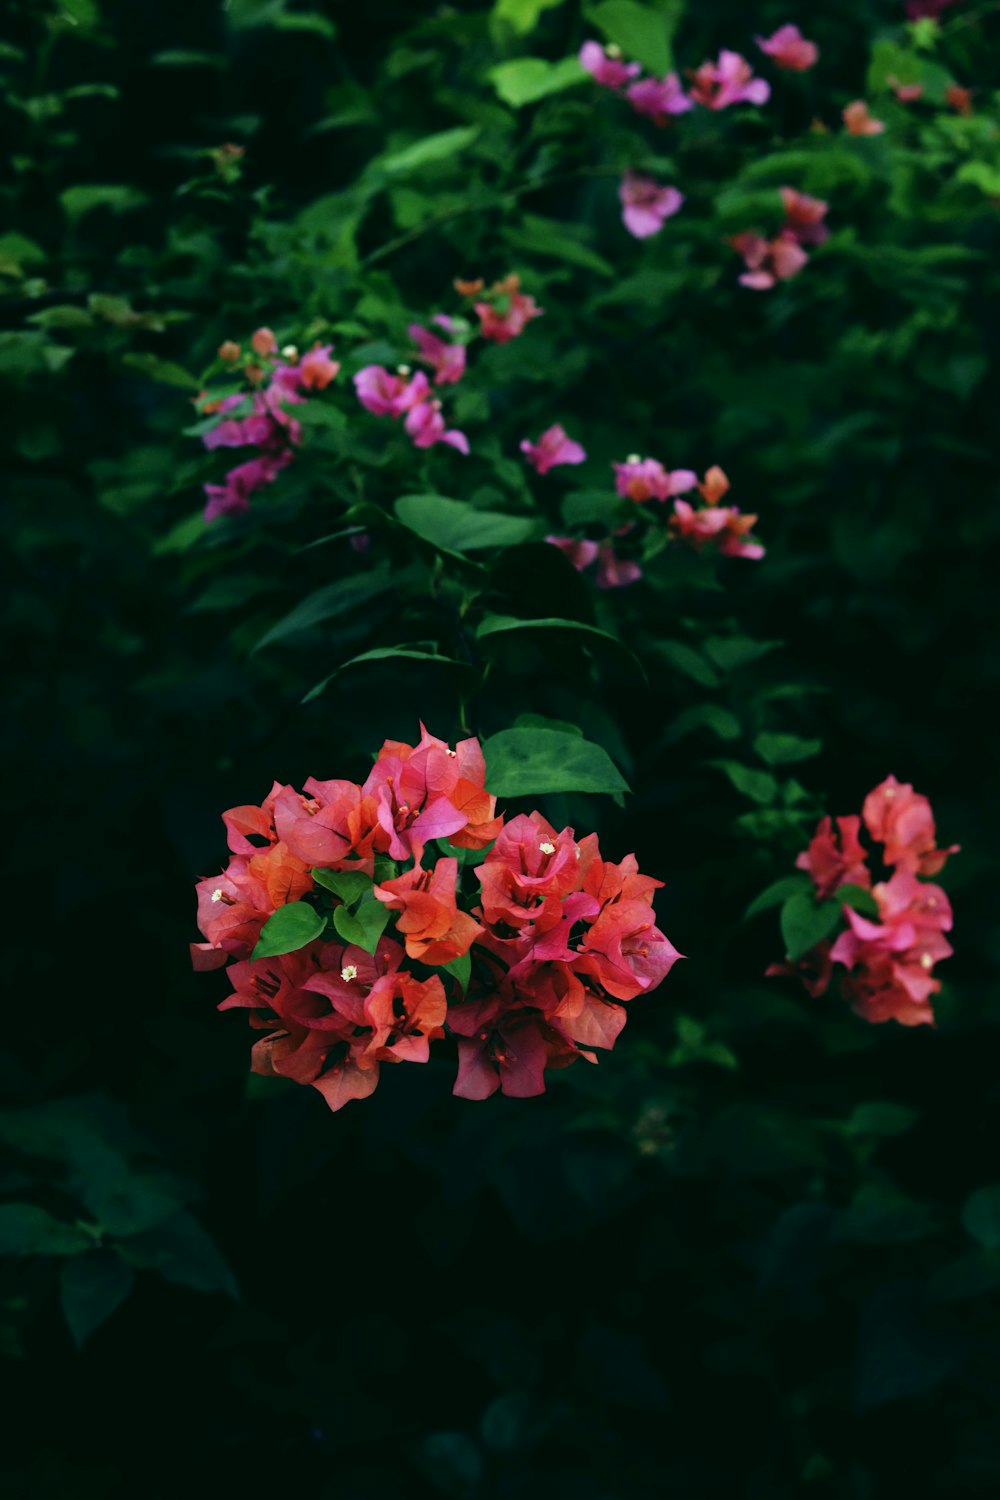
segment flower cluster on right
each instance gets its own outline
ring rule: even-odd
[[[933,973],[936,963],[954,952],[945,935],[952,927],[952,910],[944,889],[922,877],[936,876],[959,847],[937,848],[935,819],[928,799],[891,775],[865,797],[861,815],[822,818],[807,848],[795,862],[811,878],[818,912],[829,909],[835,929],[798,956],[768,968],[767,975],[796,975],[813,998],[827,993],[837,966],[842,966],[841,993],[857,1013],[872,1023],[893,1019],[906,1026],[935,1023],[930,999],[942,988]]]

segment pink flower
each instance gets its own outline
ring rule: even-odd
[[[300,383],[307,390],[323,390],[334,380],[340,369],[340,363],[331,359],[332,345],[322,346],[317,345],[303,356],[297,368]]]
[[[691,74],[693,81],[689,98],[703,106],[717,110],[742,102],[763,105],[770,98],[770,86],[765,80],[754,77],[750,64],[738,53],[723,49],[716,63],[707,61]]]
[[[594,79],[599,85],[615,90],[619,90],[632,79],[638,76],[641,70],[638,63],[626,64],[621,61],[619,48],[612,46],[606,48],[592,39],[583,43],[578,55],[580,64]]]
[[[908,20],[915,20],[927,17],[937,20],[948,7],[957,2],[957,0],[907,0],[906,15]]]
[[[427,398],[430,388],[427,378],[422,372],[418,372],[410,379],[403,378],[410,373],[404,366],[399,373],[393,375],[381,366],[366,366],[352,378],[360,402],[369,411],[376,415],[388,415],[399,417]]]
[[[512,274],[491,286],[489,293],[490,301],[475,302],[474,307],[480,321],[480,332],[485,339],[499,343],[507,343],[521,334],[529,321],[542,315],[543,310],[539,308],[532,297],[520,291],[520,277]]]
[[[729,244],[743,256],[747,269],[738,279],[741,285],[757,290],[772,289],[779,280],[790,279],[799,273],[808,262],[808,257],[793,233],[784,231],[769,241],[756,233],[748,232],[732,237]]]
[[[674,536],[691,544],[697,552],[705,542],[714,542],[721,555],[757,560],[764,556],[764,547],[747,537],[758,519],[756,515],[742,515],[736,506],[724,507],[711,506],[695,509],[688,502],[678,499],[667,524]]]
[[[251,339],[251,346],[255,353],[261,356],[266,356],[277,351],[277,340],[272,330],[266,327],[261,327],[254,332]]]
[[[815,885],[818,899],[823,900],[831,896],[842,884],[855,884],[867,889],[872,882],[866,861],[866,853],[858,838],[861,819],[855,815],[832,819],[826,816],[821,820],[807,849],[797,856],[796,867],[809,873]]]
[[[829,205],[824,201],[799,192],[789,186],[783,186],[780,190],[785,213],[785,222],[782,228],[782,234],[793,238],[801,245],[817,245],[825,242],[829,237],[829,230],[824,222]]]
[[[653,497],[661,502],[694,488],[697,482],[697,475],[692,471],[683,470],[667,471],[659,461],[634,454],[629,456],[624,464],[614,463],[616,492],[620,496],[642,504]]]
[[[440,401],[422,401],[409,410],[405,420],[405,427],[416,448],[428,448],[440,442],[451,446],[466,456],[469,452],[469,444],[466,435],[457,430],[446,430]]]
[[[819,55],[819,50],[816,44],[804,38],[797,27],[791,23],[778,28],[769,38],[754,37],[756,44],[765,53],[781,68],[793,71],[806,71],[816,63]]]
[[[871,116],[866,101],[857,100],[848,104],[841,113],[847,132],[855,136],[871,136],[883,133],[886,127],[884,122]]]
[[[603,590],[628,586],[637,581],[642,575],[642,570],[637,562],[619,558],[611,544],[599,545],[597,556],[598,566],[595,581],[597,587]]]
[[[567,557],[577,571],[582,571],[588,566],[595,561],[598,555],[598,542],[585,539],[579,539],[549,535],[544,540],[559,548]]]
[[[693,108],[692,101],[684,91],[677,73],[669,72],[663,79],[647,78],[633,84],[626,90],[626,97],[636,113],[647,116],[660,126],[665,125],[671,116],[677,116]]]
[[[936,847],[936,827],[930,803],[925,796],[914,793],[912,785],[899,783],[894,776],[890,776],[865,797],[862,814],[866,828],[872,837],[884,845],[884,861],[897,869],[921,875],[935,875],[941,870],[950,855],[960,851],[957,845],[941,850]]]
[[[855,1010],[873,1023],[894,1019],[905,1025],[934,1024],[929,998],[940,990],[940,982],[931,976],[935,963],[954,951],[943,934],[953,926],[951,908],[945,893],[937,886],[921,883],[910,871],[900,869],[886,882],[872,887],[879,909],[880,922],[873,922],[845,906],[848,927],[832,946],[831,959],[850,970],[842,989]]]
[[[905,104],[919,101],[923,96],[925,91],[923,85],[919,83],[901,83],[897,78],[890,76],[885,80],[893,90],[896,98],[901,102]]]
[[[264,454],[237,467],[227,473],[224,485],[206,484],[204,488],[207,499],[203,518],[209,523],[222,515],[239,513],[248,510],[252,494],[273,482],[282,468],[292,461],[292,454],[286,451],[278,455]]]
[[[630,172],[622,179],[619,189],[619,195],[623,208],[623,222],[631,234],[640,239],[648,237],[659,232],[665,220],[677,212],[684,202],[683,196],[675,187],[658,185],[653,178]]]
[[[419,358],[435,371],[435,385],[459,382],[464,373],[466,366],[466,349],[462,343],[449,343],[417,324],[411,324],[407,330],[419,349]],[[445,315],[436,315],[433,321],[450,333],[454,321]]]
[[[521,441],[520,448],[529,462],[539,474],[545,474],[553,467],[559,465],[575,465],[584,462],[587,456],[582,446],[569,438],[562,427],[557,424],[547,429],[539,438],[537,444],[533,444],[527,439]]]

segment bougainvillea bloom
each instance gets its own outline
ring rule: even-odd
[[[946,88],[945,99],[948,105],[962,115],[968,115],[972,113],[972,90],[953,83]]]
[[[206,500],[204,520],[210,522],[220,516],[236,514],[248,510],[252,495],[273,482],[277,475],[291,460],[291,453],[278,455],[264,455],[238,466],[227,473],[223,484],[205,484],[204,489]]]
[[[429,396],[430,387],[427,378],[421,371],[409,378],[409,372],[404,366],[399,373],[393,374],[379,366],[366,366],[355,374],[353,381],[359,401],[370,412],[376,415],[401,416]]]
[[[707,61],[691,73],[692,83],[689,93],[691,99],[702,106],[717,110],[743,102],[759,105],[766,103],[770,96],[770,85],[766,80],[754,77],[751,66],[739,53],[723,49],[716,63]]]
[[[582,446],[569,438],[562,427],[556,424],[545,431],[534,445],[527,439],[520,441],[520,450],[539,474],[544,474],[557,465],[575,465],[584,462],[587,456]]]
[[[697,476],[693,471],[683,470],[667,471],[658,460],[630,455],[624,464],[614,463],[616,493],[620,496],[641,503],[654,499],[662,502],[674,496],[685,493],[696,486]]]
[[[594,79],[599,85],[618,91],[631,80],[637,77],[642,69],[638,63],[625,64],[621,60],[619,49],[613,46],[605,47],[593,39],[584,42],[578,55],[580,64]]]
[[[580,572],[596,560],[598,553],[598,542],[585,539],[580,539],[550,535],[545,537],[545,541],[557,547],[564,553],[575,568]]]
[[[890,866],[921,875],[934,875],[940,872],[950,855],[960,851],[956,844],[944,850],[936,848],[936,826],[930,803],[925,796],[915,793],[912,785],[899,783],[894,776],[890,776],[865,797],[862,814],[865,826],[872,838],[884,844],[884,862]]]
[[[683,196],[675,187],[659,185],[653,178],[630,172],[623,178],[619,188],[619,195],[623,208],[622,218],[626,227],[632,235],[638,238],[646,238],[658,232],[667,218],[676,213],[684,202]]]
[[[782,233],[793,237],[801,245],[819,245],[829,239],[829,230],[824,221],[829,206],[826,201],[799,192],[790,186],[783,186],[780,190],[785,216]]]
[[[847,132],[855,136],[871,136],[883,133],[886,127],[884,122],[870,115],[868,104],[862,100],[857,100],[848,104],[841,113]]]
[[[266,327],[261,327],[254,332],[251,338],[251,346],[254,352],[263,358],[276,352],[278,347],[277,340],[272,330]]]
[[[611,543],[599,545],[597,556],[597,569],[595,581],[597,587],[604,590],[628,586],[638,581],[642,575],[642,569],[636,561],[620,557]]]
[[[385,741],[365,782],[308,780],[302,791],[276,782],[261,805],[234,806],[224,816],[231,857],[225,872],[198,883],[198,921],[206,942],[192,945],[192,962],[199,970],[227,966],[233,992],[219,1009],[244,1009],[259,1039],[252,1049],[252,1069],[316,1087],[332,1109],[373,1093],[382,1063],[427,1062],[432,1045],[453,1037],[459,1057],[455,1094],[480,1100],[498,1090],[519,1098],[544,1092],[546,1069],[564,1067],[614,1046],[627,1017],[623,1004],[658,987],[679,955],[656,925],[652,902],[660,883],[640,873],[633,855],[616,864],[602,860],[596,834],[577,840],[573,829],[556,830],[539,812],[516,817],[506,824],[485,784],[485,762],[478,740],[461,740],[454,749],[422,728],[419,743]],[[433,852],[434,840],[484,852],[472,879],[454,854]],[[274,957],[252,955],[279,937],[286,940],[294,928],[320,934]],[[391,928],[368,942],[373,911]],[[358,944],[340,941],[340,928],[359,934]],[[463,981],[451,967],[465,958]]]
[[[730,238],[730,244],[742,256],[747,269],[738,278],[740,284],[755,290],[771,289],[781,280],[787,280],[798,274],[808,262],[808,257],[795,236],[784,232],[769,240],[750,231]]]
[[[934,19],[939,19],[946,9],[957,2],[957,0],[907,0],[906,9],[907,20],[916,20],[927,17]]]
[[[872,884],[865,850],[859,841],[860,818],[855,815],[833,818],[823,817],[806,851],[799,854],[795,861],[796,867],[809,873],[815,884],[818,899],[825,899],[831,895],[843,884],[854,884],[867,888]]]
[[[465,434],[455,429],[447,430],[439,401],[423,401],[411,407],[405,419],[405,429],[417,448],[427,448],[439,443],[447,444],[465,455],[469,454],[469,443]]]
[[[626,97],[635,112],[651,119],[659,126],[665,126],[671,117],[675,117],[692,109],[693,103],[684,90],[679,77],[675,72],[669,72],[662,79],[648,78],[632,84],[626,91]]]
[[[302,356],[297,368],[301,385],[308,390],[323,390],[334,380],[340,369],[340,363],[331,359],[332,345],[321,346],[317,345]]]
[[[466,370],[466,349],[463,343],[449,342],[417,324],[411,324],[407,330],[418,347],[420,359],[435,371],[434,384],[439,385],[459,382]],[[450,334],[454,329],[454,320],[440,313],[431,320]]]
[[[678,499],[667,524],[675,539],[689,543],[698,551],[706,542],[713,542],[721,555],[757,560],[764,556],[764,548],[748,536],[759,517],[752,514],[742,515],[736,506],[722,507],[709,506],[696,509],[686,501]]]
[[[520,291],[520,277],[512,274],[491,286],[488,296],[491,300],[474,303],[474,309],[480,321],[480,332],[485,339],[499,343],[506,343],[519,336],[529,321],[542,315],[544,310],[539,308],[532,297]]]
[[[757,46],[781,68],[793,71],[806,71],[818,61],[819,50],[816,44],[803,37],[796,25],[787,24],[778,28],[769,38],[754,37]]]

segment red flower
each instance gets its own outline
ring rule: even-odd
[[[847,883],[869,888],[871,881],[864,850],[858,836],[861,820],[855,815],[833,819],[825,816],[820,822],[807,850],[800,853],[795,862],[797,867],[809,873],[815,883],[818,899],[826,899],[840,886]]]
[[[399,931],[405,935],[407,956],[433,966],[449,963],[468,952],[475,937],[483,930],[472,917],[456,908],[457,859],[441,857],[432,870],[422,870],[419,866],[399,877],[374,886],[374,895],[392,910],[401,913],[396,924]]]
[[[894,776],[890,776],[865,798],[862,814],[866,828],[873,838],[884,844],[884,859],[889,866],[923,875],[935,875],[941,870],[950,855],[960,851],[957,845],[942,850],[936,849],[936,826],[928,798],[914,792],[912,785],[899,783]]]

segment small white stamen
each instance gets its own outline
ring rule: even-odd
[[[926,970],[931,970],[934,961],[932,957],[929,953],[923,953],[920,958],[920,966]]]
[[[550,855],[555,853],[555,846],[550,842],[546,841],[539,844],[540,853],[541,852],[546,855]]]
[[[615,59],[620,58],[622,54],[621,49],[617,44],[612,43],[605,46],[605,55],[610,58]]]
[[[636,453],[628,455],[626,462],[630,465],[636,465],[642,462],[640,455]]]
[[[298,358],[298,350],[296,346],[292,344],[288,344],[280,350],[281,356],[285,359],[290,360],[294,360]]]
[[[211,900],[213,903],[217,903],[223,899],[224,895],[222,888],[218,888],[212,893]]]
[[[411,367],[406,364],[401,364],[397,366],[397,373],[401,376],[405,377],[411,375]]]
[[[343,982],[348,983],[354,980],[357,976],[357,966],[350,964],[344,967],[341,972],[341,977]]]
[[[457,758],[457,751],[447,748],[445,753],[452,758]]]

